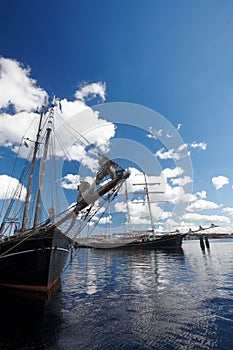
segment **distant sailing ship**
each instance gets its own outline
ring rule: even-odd
[[[169,232],[156,232],[154,222],[151,204],[149,185],[159,185],[159,183],[148,183],[146,174],[143,172],[144,182],[140,184],[132,184],[135,185],[143,185],[145,190],[141,192],[137,192],[137,194],[145,194],[147,206],[148,206],[151,228],[142,230],[134,230],[130,229],[129,232],[114,234],[111,231],[110,209],[109,212],[109,235],[105,236],[95,236],[84,239],[79,239],[78,242],[79,247],[106,249],[143,249],[181,249],[184,237],[192,233],[201,232],[210,228],[217,227],[212,223],[210,227],[204,228],[200,227],[194,231],[190,229],[188,232],[182,233],[177,230]],[[127,211],[128,223],[130,228],[130,214],[128,202],[127,182],[125,182],[125,194]],[[164,193],[162,192],[156,191],[155,193]]]
[[[119,167],[114,162],[114,177],[111,173],[111,178],[106,179],[107,172],[98,172],[98,186],[94,183],[89,192],[87,197],[79,196],[77,203],[67,210],[60,214],[55,215],[52,206],[50,212],[50,217],[43,221],[41,220],[42,204],[42,195],[45,179],[45,173],[49,152],[49,147],[55,145],[52,141],[54,132],[53,123],[56,107],[54,102],[49,109],[44,107],[41,109],[37,132],[35,140],[29,140],[33,145],[33,149],[30,163],[30,169],[23,168],[23,173],[20,179],[20,183],[11,199],[7,201],[8,207],[3,210],[2,218],[0,228],[0,286],[39,292],[50,293],[58,285],[67,260],[72,243],[69,233],[72,229],[80,212],[106,194],[110,195],[114,192],[115,188],[120,186],[125,180],[129,176],[129,172]],[[23,186],[23,179],[26,183],[24,185],[27,189],[25,201],[22,202],[21,195]],[[38,162],[38,151],[43,148],[42,156],[40,162],[40,166],[36,165]],[[22,220],[18,217],[21,212],[19,208],[23,202]],[[55,178],[51,174],[51,181],[55,182]],[[35,185],[35,177],[39,180],[37,185]],[[102,186],[100,183],[104,178],[106,180]],[[36,188],[35,195],[31,194]],[[109,161],[111,166],[111,161],[105,157]]]

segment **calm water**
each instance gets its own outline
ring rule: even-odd
[[[61,288],[50,300],[36,299],[20,294],[10,298],[9,294],[1,296],[0,350],[10,349],[19,350],[39,349],[80,350],[108,350],[121,349],[125,350],[174,349],[233,349],[233,240],[210,240],[210,250],[202,251],[198,241],[184,241],[182,252],[142,251],[113,251],[84,249],[77,251],[72,263],[65,271]]]

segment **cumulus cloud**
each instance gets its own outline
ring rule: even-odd
[[[93,160],[86,147],[93,145],[106,154],[109,150],[109,144],[110,140],[115,134],[115,125],[112,123],[100,118],[99,113],[93,110],[84,103],[86,98],[99,96],[104,102],[106,87],[104,83],[93,83],[83,87],[75,93],[76,100],[70,101],[66,99],[59,99],[59,106],[62,108],[55,108],[55,116],[59,117],[54,119],[54,128],[59,136],[59,140],[56,145],[56,155],[64,157],[64,149],[68,149],[71,158],[80,161],[92,171],[98,167],[97,160]],[[24,68],[20,63],[15,60],[0,58],[0,120],[1,124],[0,135],[0,146],[6,147],[10,148],[13,152],[18,152],[20,145],[24,143],[24,139],[21,137],[32,139],[36,133],[39,118],[39,114],[33,111],[38,106],[43,105],[45,97],[47,97],[46,92],[37,86],[35,80],[30,77],[30,68]],[[27,155],[26,148],[20,149],[20,157],[25,158]],[[29,150],[33,146],[33,142],[28,142]],[[16,113],[12,114],[12,108],[7,108],[12,106]],[[30,133],[28,132],[30,126]]]
[[[202,199],[200,199],[190,204],[186,209],[188,211],[193,212],[200,211],[204,210],[213,209],[219,208],[219,204],[218,206],[216,203]]]
[[[146,175],[147,182],[150,200],[150,205],[153,217],[157,225],[158,220],[166,220],[172,217],[173,213],[165,208],[166,202],[173,206],[179,203],[186,203],[190,202],[190,197],[192,196],[190,193],[186,193],[183,187],[177,183],[175,186],[171,186],[168,182],[176,178],[183,173],[183,169],[179,167],[171,169],[169,168],[164,169],[159,176]],[[149,216],[149,210],[145,188],[145,181],[144,174],[135,168],[130,168],[131,174],[130,178],[127,181],[127,188],[129,201],[128,202],[128,207],[130,214],[130,222],[135,225],[146,224],[151,227]],[[115,204],[115,210],[122,213],[127,213],[127,206],[125,200],[124,201],[120,201]],[[190,179],[184,179],[183,183],[181,179],[181,184],[190,182]],[[193,196],[193,200],[197,199],[197,197]],[[123,190],[120,194],[123,195]]]
[[[230,219],[227,217],[219,215],[203,215],[196,213],[188,213],[183,216],[183,218],[184,220],[198,222],[206,222],[213,223],[221,225],[222,224],[230,224]]]
[[[111,224],[112,222],[112,217],[110,214],[109,216],[105,217],[107,216],[101,217],[98,221],[98,223],[103,225],[107,224]]]
[[[180,178],[179,177],[184,171],[180,166],[175,168],[166,168],[162,170],[160,176],[146,176],[148,184],[154,184],[149,186],[150,196],[150,200],[161,203],[168,202],[175,204],[176,203],[183,202],[181,203],[190,202],[192,195],[195,201],[197,197],[185,192],[183,187],[192,181],[190,177],[186,177]],[[145,186],[142,184],[145,182],[143,174],[139,171],[134,168],[130,168],[131,175],[128,181],[128,191],[143,191]],[[139,176],[141,173],[141,177]],[[170,185],[169,180],[171,183]]]
[[[0,132],[0,146],[11,148],[16,144],[22,144],[22,136],[26,131],[29,127],[31,125],[33,136],[36,132],[37,124],[39,119],[38,114],[31,112],[20,112],[12,115],[5,113],[0,114],[1,127]],[[1,78],[0,81],[1,83]]]
[[[130,224],[137,226],[138,225],[146,225],[150,227],[151,227],[151,219],[150,219],[148,203],[146,201],[137,200],[133,200],[128,203],[130,215]],[[158,219],[163,220],[165,220],[171,216],[172,216],[172,213],[164,210],[154,203],[151,203],[150,207],[153,214],[152,220],[153,220],[157,221]],[[115,208],[119,211],[123,210],[123,212],[126,212],[126,209],[123,201],[120,205],[116,203]]]
[[[146,180],[148,188],[151,209],[153,213],[153,217],[158,221],[158,218],[163,219],[170,217],[172,215],[169,211],[164,211],[164,203],[170,201],[168,202],[174,203],[179,201],[183,201],[185,194],[182,188],[177,186],[173,188],[167,183],[167,179],[162,174],[159,176],[146,175]],[[144,174],[138,170],[134,168],[130,168],[131,173],[130,177],[127,181],[127,189],[129,200],[129,207],[130,215],[132,215],[132,220],[135,224],[138,219],[141,224],[141,218],[148,217],[149,213],[148,200],[146,195],[145,186],[145,181]],[[123,212],[127,212],[127,207],[125,202],[120,202],[115,205],[116,210]],[[181,169],[177,169],[177,171],[174,169],[169,169],[165,170],[166,176],[175,176],[181,172]],[[123,188],[121,194],[123,195],[124,192]]]
[[[17,188],[19,188],[20,184],[18,179],[11,177],[7,175],[0,175],[0,199],[9,199],[13,198]],[[26,189],[23,185],[22,187],[20,198],[20,200],[25,200],[26,194]]]
[[[182,168],[181,167],[177,167],[172,169],[170,168],[166,168],[162,170],[161,174],[164,178],[168,179],[166,178],[172,178],[177,177],[183,173],[184,172]]]
[[[229,179],[227,177],[223,176],[216,176],[218,177],[213,177],[212,179],[212,183],[217,190],[222,188],[225,185],[229,184]]]
[[[37,86],[36,85],[36,81],[30,77],[30,68],[25,68],[18,62],[16,60],[0,57],[0,109],[7,108],[11,105],[13,106],[16,112],[25,111],[31,111],[37,107],[38,105],[42,105],[47,94],[44,90]]]
[[[144,190],[145,186],[145,177],[144,173],[133,167],[130,167],[129,170],[130,172],[130,176],[128,180],[127,179],[127,184],[128,192],[132,192],[132,193],[136,191]],[[149,184],[153,184],[152,188],[150,185],[150,189],[155,191],[157,188],[157,190],[161,188],[160,185],[164,184],[164,178],[160,176],[150,175],[146,175],[146,182]]]
[[[205,190],[201,190],[203,191],[200,191],[195,194],[196,196],[196,197],[204,199],[207,197],[207,192]]]
[[[114,207],[116,212],[121,212],[126,213],[127,211],[127,206],[125,202],[118,202],[116,203],[115,203]]]
[[[183,187],[189,183],[193,182],[194,181],[190,178],[192,177],[186,176],[182,177],[184,178],[173,179],[171,180],[173,185],[178,185]]]
[[[222,211],[225,212],[225,213],[230,215],[233,216],[233,208],[231,207],[226,207],[225,209],[224,207]]]
[[[67,174],[63,179],[62,182],[62,187],[66,189],[75,190],[77,190],[77,184],[79,183],[80,179],[80,175]]]
[[[84,101],[87,99],[99,96],[103,102],[107,98],[105,97],[106,91],[106,84],[102,82],[97,82],[95,83],[87,84],[83,86],[77,91],[76,90],[75,97],[79,100]]]

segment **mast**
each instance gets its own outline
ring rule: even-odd
[[[128,221],[127,219],[128,223],[128,226],[130,230],[131,233],[132,231],[132,229],[131,220],[129,207],[128,194],[127,181],[125,181],[125,193],[126,203],[127,211]]]
[[[151,224],[151,228],[153,231],[153,235],[155,234],[155,230],[153,218],[152,213],[150,200],[148,186],[147,182],[146,175],[147,174],[143,173],[144,174],[145,184],[145,188],[146,194],[148,205],[149,212]]]
[[[112,230],[111,215],[111,208],[110,197],[110,193],[108,193],[108,212],[109,228],[109,233],[111,237],[112,235]]]
[[[138,194],[146,194],[146,198],[147,200],[149,213],[151,224],[151,229],[153,232],[153,237],[155,237],[155,226],[152,213],[151,203],[160,202],[162,201],[151,201],[149,195],[149,193],[157,193],[161,194],[165,192],[161,191],[149,191],[149,185],[160,185],[160,183],[159,182],[149,183],[147,182],[146,173],[142,173],[144,174],[137,174],[140,175],[144,175],[144,178],[145,182],[143,183],[136,183],[132,185],[144,185],[144,191],[137,191],[133,193]],[[139,203],[141,202],[136,202]],[[164,202],[166,202],[165,200]]]
[[[46,165],[48,150],[51,132],[52,130],[52,123],[54,112],[54,104],[53,104],[50,110],[48,122],[48,126],[46,132],[46,137],[44,149],[44,153],[43,153],[41,169],[39,183],[39,187],[37,197],[35,214],[34,219],[33,227],[35,227],[39,224],[40,212],[40,206],[42,197],[42,193],[44,181],[44,177],[45,173]]]
[[[42,120],[44,113],[44,106],[42,106],[39,123],[37,133],[35,144],[32,161],[31,162],[31,166],[30,170],[29,179],[27,187],[27,191],[26,196],[24,209],[23,218],[21,230],[25,230],[26,226],[27,218],[28,216],[29,206],[31,191],[32,182],[34,171],[35,166],[36,158],[38,151],[39,147],[39,143],[41,128]]]

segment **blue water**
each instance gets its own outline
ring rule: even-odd
[[[192,349],[233,349],[233,238],[224,240],[210,240],[210,250],[202,251],[198,241],[184,241],[182,251],[167,252],[161,251],[133,251],[81,249],[76,251],[71,264],[67,266],[63,276],[61,289],[49,300],[37,299],[27,295],[15,295],[13,299],[10,294],[2,296],[0,307],[0,350],[10,349],[25,350],[33,349],[86,350],[121,350]]]

